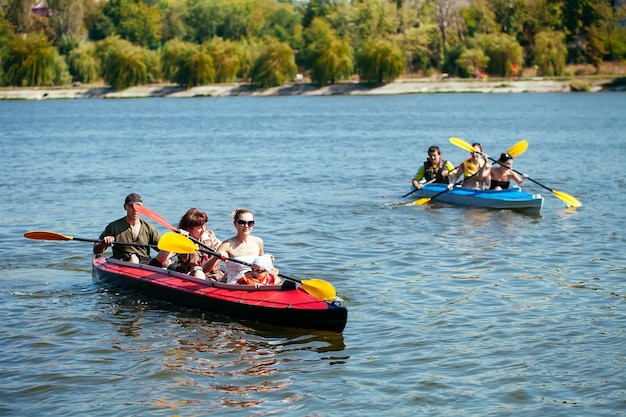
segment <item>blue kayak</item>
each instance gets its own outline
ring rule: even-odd
[[[432,202],[437,201],[457,205],[478,207],[494,209],[507,209],[525,212],[540,212],[543,204],[543,197],[538,194],[530,194],[522,191],[517,187],[505,190],[479,190],[460,187],[455,187],[453,190],[438,194],[446,189],[446,184],[427,184],[422,190],[416,191],[409,196],[414,199],[437,197]]]

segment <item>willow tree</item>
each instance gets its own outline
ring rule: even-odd
[[[283,85],[286,81],[295,79],[297,70],[294,53],[288,44],[281,42],[274,38],[269,38],[260,54],[256,59],[251,70],[250,77],[252,83],[263,88],[268,88]]]
[[[398,76],[404,72],[405,66],[405,59],[403,51],[391,41],[380,39],[370,39],[364,43],[357,54],[357,70],[361,81],[365,83],[386,83],[394,81]]]
[[[78,47],[71,50],[66,57],[70,73],[72,76],[72,80],[84,83],[91,83],[97,80],[98,69],[95,58],[95,46],[92,42],[81,41]]]
[[[475,37],[476,44],[484,51],[485,55],[489,57],[489,62],[487,66],[487,73],[502,76],[509,76],[513,65],[520,67],[523,65],[523,50],[517,41],[513,36],[501,33],[496,34],[480,34]]]
[[[215,79],[215,71],[212,58],[208,52],[204,50],[201,46],[194,43],[183,41],[179,39],[173,39],[165,44],[161,54],[162,69],[164,78],[188,89],[197,85],[203,85],[213,83]]]
[[[98,42],[96,49],[97,53],[101,58],[101,74],[104,80],[116,91],[122,90],[132,86],[143,85],[148,82],[148,67],[146,63],[146,51],[142,48],[133,44],[126,40],[116,37],[112,37]]]
[[[315,18],[312,23],[310,28],[306,30],[304,35],[309,43],[305,50],[305,60],[308,67],[311,68],[311,80],[318,85],[334,84],[337,80],[349,78],[352,73],[354,65],[352,57],[352,49],[347,41],[338,38],[334,31],[326,21],[320,18]]]
[[[478,48],[464,48],[459,57],[456,61],[456,64],[459,68],[464,76],[477,75],[479,69],[486,68],[489,62],[489,57],[487,57],[482,49]]]
[[[567,47],[565,41],[565,34],[561,32],[546,30],[538,33],[535,37],[535,63],[542,74],[547,76],[558,75],[563,75],[567,57]]]
[[[44,35],[37,33],[38,34],[19,35],[11,36],[5,47],[4,55],[2,60],[4,85],[16,86],[34,86],[49,85],[53,84],[57,73],[56,50],[50,42]]]
[[[222,83],[236,81],[237,75],[241,69],[243,57],[242,44],[231,40],[227,40],[217,37],[203,43],[203,49],[211,56],[215,72],[215,82]]]

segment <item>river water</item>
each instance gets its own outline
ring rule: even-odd
[[[585,94],[460,94],[365,96],[31,101],[0,101],[0,148],[3,155],[0,208],[0,411],[1,415],[196,416],[204,415],[375,416],[605,416],[626,415],[626,296],[625,225],[626,93]],[[103,287],[91,280],[91,243],[77,241],[47,242],[23,239],[26,230],[44,230],[95,240],[107,223],[124,215],[123,200],[130,191],[142,194],[146,206],[175,224],[190,206],[207,211],[210,227],[222,240],[235,234],[229,215],[238,206],[255,212],[256,229],[283,274],[303,279],[318,278],[332,282],[350,313],[344,334],[260,325],[207,314]],[[440,145],[444,156],[456,165],[468,154],[448,142],[449,136],[482,143],[486,152],[494,157],[524,138],[529,149],[515,161],[515,168],[549,188],[567,193],[582,201],[582,208],[569,208],[551,192],[528,181],[523,189],[546,197],[540,215],[449,206],[435,202],[419,207],[403,197],[430,144]]]

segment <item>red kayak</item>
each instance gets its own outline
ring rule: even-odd
[[[94,280],[119,288],[134,291],[156,299],[167,301],[179,305],[237,318],[282,326],[317,329],[342,332],[347,322],[347,309],[337,301],[329,302],[314,297],[290,281],[285,281],[284,285],[255,287],[244,285],[216,283],[165,269],[141,264],[135,264],[111,258],[97,257],[93,261],[93,274]]]

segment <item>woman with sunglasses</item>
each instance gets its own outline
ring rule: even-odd
[[[209,262],[207,268],[211,268],[215,262],[221,260],[225,261],[227,282],[234,284],[248,271],[250,271],[250,267],[236,262],[228,262],[226,258],[234,258],[247,263],[251,263],[259,256],[264,254],[263,242],[261,238],[250,235],[254,226],[254,214],[249,210],[244,208],[240,208],[233,211],[232,217],[234,226],[237,232],[236,236],[230,238],[226,240],[217,248],[220,258],[214,257]]]

